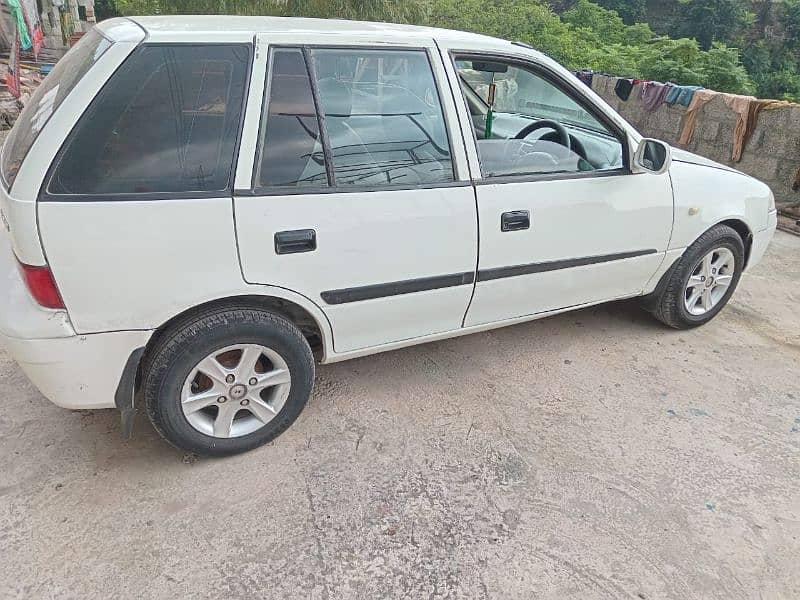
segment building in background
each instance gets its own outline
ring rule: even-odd
[[[96,22],[94,6],[94,0],[0,0],[2,11],[0,15],[0,46],[4,52],[10,50],[14,44],[17,21],[14,15],[15,5],[21,5],[26,17],[25,21],[29,29],[35,28],[32,21],[38,20],[43,36],[42,44],[50,58],[61,56],[78,37],[90,29]],[[34,18],[26,16],[36,14]]]

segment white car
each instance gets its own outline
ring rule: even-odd
[[[761,260],[777,226],[774,199],[767,185],[731,169],[642,136],[566,69],[526,45],[467,33],[387,24],[258,17],[150,17],[106,20],[82,38],[37,88],[2,148],[0,340],[41,392],[59,406],[74,409],[119,408],[128,434],[136,397],[160,433],[175,446],[205,455],[228,455],[260,446],[288,428],[306,404],[313,385],[315,360],[328,363],[517,323],[612,300],[637,296],[666,325],[687,329],[710,321],[728,301],[744,271]]]

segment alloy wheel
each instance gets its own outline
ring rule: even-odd
[[[286,362],[275,350],[256,344],[236,344],[213,352],[200,361],[190,372],[183,385],[181,395],[181,407],[188,422],[197,430],[209,436],[220,438],[233,438],[250,434],[267,424],[278,414],[288,398],[291,385],[291,376]]]
[[[733,253],[724,246],[710,251],[698,262],[688,279],[684,292],[684,305],[689,314],[699,316],[706,314],[719,304],[727,292],[733,280],[735,269],[735,259]]]

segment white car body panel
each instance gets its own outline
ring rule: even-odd
[[[156,328],[184,310],[210,300],[240,293],[244,287],[239,269],[230,197],[136,202],[49,202],[40,204],[39,223],[44,249],[75,329],[80,333]]]
[[[477,186],[480,229],[480,249],[479,272],[503,267],[641,251],[648,254],[574,267],[484,281],[479,274],[473,302],[466,320],[467,325],[480,324],[602,300],[639,294],[661,263],[670,237],[672,217],[672,194],[668,175],[656,176],[627,174],[621,176],[482,185]],[[499,216],[506,211],[529,210],[531,221],[530,229],[502,233]]]
[[[460,327],[472,294],[471,284],[333,305],[323,303],[321,292],[474,271],[477,258],[477,229],[474,194],[471,186],[431,189],[382,191],[304,195],[235,197],[237,231],[245,280],[252,283],[269,283],[297,291],[319,303],[333,325],[335,351],[347,351]],[[277,231],[315,229],[318,242],[317,251],[277,256],[274,249],[274,236]]]
[[[675,218],[674,231],[670,245],[671,248],[687,247],[705,231],[716,224],[729,219],[740,220],[747,225],[751,233],[761,231],[769,226],[769,212],[775,208],[772,194],[768,186],[751,177],[732,171],[684,162],[676,159],[671,170],[675,197]]]
[[[582,95],[622,131],[632,151],[642,136],[589,88],[581,84],[563,67],[535,50],[481,35],[407,26],[327,20],[256,17],[145,17],[106,21],[98,27],[115,42],[53,114],[27,156],[10,191],[0,186],[0,339],[36,386],[57,405],[73,408],[111,408],[128,357],[148,343],[154,331],[178,315],[210,301],[247,296],[278,298],[300,306],[318,325],[321,335],[320,361],[332,362],[508,325],[614,299],[649,293],[693,241],[714,224],[732,219],[745,224],[753,236],[748,267],[760,261],[774,233],[777,219],[772,196],[764,183],[677,149],[668,175],[635,174],[499,184],[482,182],[470,121],[449,51],[473,51],[515,57],[540,64],[568,82],[574,94]],[[425,48],[430,54],[449,131],[457,184],[429,189],[352,191],[311,195],[259,196],[236,193],[215,198],[134,201],[36,202],[44,179],[57,152],[88,105],[116,69],[140,43],[229,42],[254,43],[255,53],[234,181],[236,191],[249,191],[259,136],[268,44],[299,44]],[[459,273],[526,264],[640,250],[656,251],[621,260],[340,304],[326,304],[319,292]],[[68,310],[42,309],[29,295],[18,272],[14,256],[31,265],[50,265]],[[317,252],[277,256],[272,245],[275,231],[316,228],[319,246]],[[531,230],[501,234],[498,215],[509,210],[530,210]]]

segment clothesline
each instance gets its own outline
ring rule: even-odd
[[[628,102],[635,86],[641,86],[637,95],[647,111],[653,112],[664,104],[671,105],[677,104],[687,107],[679,140],[679,144],[686,146],[691,142],[695,130],[700,109],[718,95],[738,117],[734,132],[733,146],[731,159],[738,163],[754,131],[761,112],[792,105],[791,102],[779,100],[763,100],[750,96],[720,92],[705,89],[701,86],[690,86],[629,78],[618,78],[612,75],[582,69],[574,74],[591,89],[595,75],[616,79],[614,89],[617,96],[624,102]]]

